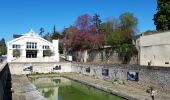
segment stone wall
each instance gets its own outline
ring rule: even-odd
[[[142,86],[143,88],[154,87],[164,90],[170,90],[170,68],[162,67],[152,67],[148,66],[130,65],[100,65],[82,64],[72,64],[72,68],[74,72],[80,73],[92,76],[99,78],[108,80],[112,81],[116,81],[123,82],[126,84],[130,84],[135,85]],[[128,71],[129,71],[137,72],[139,77],[138,81],[130,81],[127,79],[127,75]],[[102,69],[108,69],[108,76],[106,76],[102,75]],[[90,68],[90,72],[85,71],[89,68]]]
[[[74,60],[78,62],[91,62],[95,63],[104,62],[112,63],[116,64],[114,63],[118,64],[123,62],[122,61],[118,56],[118,52],[117,54],[116,51],[114,52],[111,51],[113,50],[108,49],[108,53],[110,54],[106,54],[106,53],[104,49],[102,50],[93,50],[89,52],[87,50],[81,51],[76,51],[71,55],[74,55],[75,60],[74,58]]]
[[[99,50],[93,50],[89,52],[87,50],[81,51],[76,51],[71,55],[75,55],[73,57],[74,59],[72,60],[79,62],[83,62],[87,63],[85,62],[99,63],[104,62],[102,63],[115,64],[121,64],[123,63],[123,59],[119,57],[119,54],[115,51],[111,50],[113,49],[108,48],[108,49]],[[133,55],[128,63],[131,64],[138,64],[138,60],[137,57],[138,59],[137,55]],[[107,50],[107,54],[106,51],[106,50]]]
[[[0,64],[0,70],[1,68],[0,73],[0,100],[12,100],[12,96],[11,87],[12,87],[11,80],[11,76],[8,64],[4,62],[1,66]]]
[[[73,72],[80,73],[92,76],[96,78],[99,78],[111,81],[117,81],[122,83],[128,84],[132,86],[137,86],[141,87],[142,86],[143,88],[154,87],[165,90],[169,90],[170,92],[170,68],[166,67],[147,66],[131,65],[127,65],[119,64],[115,65],[108,64],[110,65],[96,65],[80,63],[70,63],[65,62],[61,63],[9,63],[11,74],[26,74],[31,73],[31,71],[23,71],[23,67],[26,66],[32,66],[33,68],[32,72],[45,73],[58,72]],[[132,72],[137,72],[138,74],[138,81],[131,81],[127,79],[127,73],[131,71]],[[53,66],[55,66],[56,65],[61,65],[61,70],[53,70]],[[108,76],[106,75],[102,75],[102,70],[107,70],[108,68]]]
[[[9,63],[11,74],[19,75],[22,74],[28,74],[32,72],[35,73],[44,73],[59,72],[71,72],[71,63],[66,62],[64,63],[63,63],[59,62],[61,63],[55,62],[31,62],[33,63],[27,62],[12,62],[14,63]],[[26,71],[22,70],[24,69],[24,66],[32,66],[32,71]],[[61,68],[60,70],[53,70],[54,65],[55,66],[59,66],[60,64]]]

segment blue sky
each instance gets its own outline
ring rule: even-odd
[[[143,32],[147,30],[154,30],[155,28],[153,21],[153,16],[156,12],[157,1],[155,0],[0,0],[0,38],[4,37],[6,41],[10,41],[12,39],[13,33],[20,34],[27,32],[32,28],[34,31],[39,32],[40,27],[44,27],[46,32],[50,32],[51,31],[53,26],[55,25],[57,30],[61,32],[64,27],[67,27],[74,23],[77,17],[81,15],[86,13],[92,15],[96,13],[100,15],[102,21],[105,21],[107,17],[113,16],[114,17],[118,18],[122,13],[126,12],[130,12],[134,14],[134,16],[138,18],[138,27],[139,33]]]

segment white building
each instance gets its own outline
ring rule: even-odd
[[[32,30],[29,31],[31,32],[21,35],[23,36],[18,37],[7,43],[8,50],[7,51],[7,61],[10,62],[59,62],[59,49],[58,51],[59,43],[58,45],[59,41],[57,40],[53,40],[52,43],[44,39],[39,36]],[[14,49],[16,52],[16,49],[20,51],[20,55],[19,57],[15,57],[14,52],[13,53]],[[46,50],[47,51],[51,51],[52,52],[52,56],[49,56],[45,55]]]
[[[165,32],[161,33],[157,33],[149,35],[144,35],[140,37],[137,41],[137,44],[139,48],[138,49],[139,53],[140,65],[144,65],[159,66],[165,66],[170,67],[170,32]]]

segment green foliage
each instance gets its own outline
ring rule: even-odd
[[[58,32],[56,30],[55,25],[53,28],[53,32],[51,34],[51,39],[59,39],[61,36],[62,35]]]
[[[44,50],[43,52],[43,56],[48,56],[49,57],[53,55],[53,52],[50,50]]]
[[[101,23],[101,21],[99,17],[100,16],[96,14],[92,17],[86,14],[79,17],[78,18],[76,22],[76,26],[74,25],[64,29],[63,34],[64,38],[62,39],[63,45],[66,49],[67,52],[72,52],[80,50],[99,50],[102,46],[109,45],[111,50],[105,55],[111,55],[112,52],[117,51],[121,57],[122,59],[123,57],[125,63],[126,62],[129,60],[133,53],[132,39],[135,34],[137,31],[136,26],[137,28],[138,21],[136,17],[131,13],[128,12],[126,13],[121,14],[119,18],[115,18],[111,17],[105,22]],[[97,36],[100,35],[103,34],[103,36]],[[101,34],[96,34],[96,33],[100,33]]]
[[[17,58],[21,56],[21,53],[19,49],[14,49],[13,52],[13,57],[17,57]]]
[[[133,16],[133,14],[128,12],[126,13],[124,13],[120,15],[120,19],[122,24],[125,28],[134,28],[137,24],[137,18]]]
[[[125,44],[121,45],[121,54],[124,58],[124,63],[127,63],[130,59],[133,53],[133,48],[132,44]]]
[[[8,54],[7,53],[7,48],[5,47],[0,47],[0,56]]]
[[[3,37],[0,42],[0,47],[6,47],[5,39]]]
[[[5,42],[5,39],[3,37],[0,41],[0,56],[5,55],[7,54],[7,50]]]
[[[100,30],[106,33],[106,34],[110,34],[113,30],[113,24],[109,22],[104,22],[104,24],[103,22],[99,28],[99,30]]]
[[[51,38],[51,39],[55,40],[53,39],[59,39],[61,37],[60,33],[55,31],[55,33],[52,33]]]
[[[157,5],[157,12],[158,13],[154,14],[154,19],[153,17],[154,23],[156,25],[156,29],[161,31],[165,31],[170,30],[170,0],[158,0]]]
[[[124,34],[120,29],[116,29],[115,31],[109,33],[111,34],[108,35],[107,42],[108,44],[113,46],[122,45],[120,44],[124,43],[125,39],[125,35]]]
[[[101,20],[99,15],[97,14],[94,15],[92,20],[94,25],[95,25],[96,29],[97,34],[100,30],[99,29],[99,28],[101,24],[102,21]]]
[[[120,18],[121,23],[121,27],[124,32],[127,34],[125,35],[129,38],[133,38],[131,37],[135,35],[137,29],[136,28],[138,21],[136,17],[134,17],[132,13],[126,12],[128,13],[125,13],[121,14],[119,18]]]
[[[168,20],[167,20],[165,15],[160,15],[159,17],[158,15],[157,22],[158,23],[157,26],[158,30],[159,30],[163,31],[168,30],[168,22],[167,24]]]
[[[45,31],[43,27],[42,28],[41,26],[39,35],[42,36],[43,36],[43,34]]]

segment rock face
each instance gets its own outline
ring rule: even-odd
[[[28,80],[27,76],[23,75],[22,76],[14,75],[12,77],[12,84],[13,82],[12,87],[14,92],[13,92],[12,96],[12,100],[44,100],[44,98],[41,94],[32,83]]]

